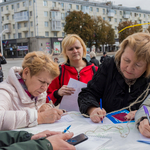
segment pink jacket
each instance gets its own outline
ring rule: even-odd
[[[46,102],[46,92],[43,93],[38,96],[37,102],[35,105],[35,100],[31,100],[22,87],[17,78],[15,74],[15,72],[19,72],[23,69],[19,67],[12,67],[9,71],[9,72],[8,76],[6,80],[0,83],[0,130],[9,130],[17,128],[28,127],[36,126],[38,124],[37,121],[37,111],[41,106],[43,104]]]

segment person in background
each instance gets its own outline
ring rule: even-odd
[[[12,67],[9,71],[9,73],[7,79],[0,84],[0,130],[10,130],[18,128],[27,127],[31,127],[35,126],[39,124],[52,123],[60,119],[62,114],[63,114],[63,111],[55,108],[50,108],[52,107],[48,104],[44,104],[46,103],[46,91],[49,85],[55,77],[56,78],[59,74],[59,69],[57,64],[53,62],[49,55],[44,53],[40,51],[35,51],[37,52],[31,52],[25,55],[24,60],[23,59],[22,67]]]
[[[145,100],[140,107],[140,109],[136,112],[135,117],[135,123],[137,128],[140,132],[140,133],[146,137],[150,138],[150,123],[147,117],[143,108],[143,106],[144,104],[147,108],[150,114],[150,99],[149,97],[145,99]]]
[[[90,62],[93,63],[94,63],[95,66],[99,66],[99,62],[96,58],[96,55],[94,51],[91,51],[90,54],[90,58],[91,58]]]
[[[0,138],[0,150],[4,149],[7,150],[36,150],[55,150],[64,149],[71,150],[75,150],[75,147],[66,142],[69,139],[73,136],[73,134],[72,132],[63,134],[59,132],[51,131],[47,130],[45,131],[44,131],[34,135],[25,131],[0,131],[0,136],[3,138]]]
[[[86,59],[89,63],[91,59],[90,56],[89,52],[90,54],[89,50],[87,50]]]
[[[108,57],[110,57],[105,53],[107,52],[103,52],[103,56],[101,56],[100,62],[103,63],[104,59]]]
[[[56,56],[54,59],[54,62],[59,64],[60,63],[58,58]]]
[[[129,36],[121,43],[120,48],[115,55],[115,57],[108,57],[99,67],[97,72],[94,76],[92,80],[88,83],[87,88],[85,88],[79,93],[78,100],[79,107],[82,114],[88,114],[93,122],[97,123],[101,121],[106,114],[107,113],[121,109],[128,106],[137,100],[138,102],[143,98],[136,99],[148,88],[150,80],[150,34],[146,33],[141,33],[136,33]],[[131,108],[131,113],[135,113],[136,109],[137,111],[142,102],[134,104]],[[128,119],[132,119],[135,117],[132,115],[127,115],[126,118]],[[103,109],[100,109],[100,98],[102,99],[102,103]],[[131,118],[128,117],[131,116]]]
[[[6,64],[7,62],[4,56],[2,56],[1,52],[0,55],[0,82],[4,81],[3,80],[3,73],[1,64]]]
[[[61,101],[62,97],[65,95],[70,95],[74,93],[75,89],[71,88],[72,87],[67,87],[68,83],[71,77],[72,78],[82,82],[87,83],[91,80],[95,72],[97,71],[98,67],[93,65],[84,58],[86,55],[86,48],[85,44],[81,38],[78,35],[74,34],[69,34],[63,39],[62,44],[62,52],[65,59],[65,63],[61,65],[60,66],[60,76],[54,79],[50,85],[49,86],[47,92],[47,94],[51,99],[55,105],[58,105]],[[47,101],[48,103],[48,98]]]

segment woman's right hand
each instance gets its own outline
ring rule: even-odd
[[[38,124],[50,123],[53,123],[58,120],[61,119],[62,113],[63,115],[63,111],[59,109],[55,108],[51,108],[53,109],[48,109],[44,111],[40,112],[38,112],[38,120],[37,118]]]
[[[91,108],[90,108],[88,112],[89,112],[90,118],[94,123],[98,123],[103,120],[103,119],[106,115],[106,113],[105,109],[101,108],[103,109],[97,108],[93,108],[95,107]]]
[[[141,121],[139,126],[139,130],[142,135],[146,137],[150,138],[150,125],[148,121],[148,119],[145,119]]]
[[[60,95],[61,96],[74,94],[75,89],[70,87],[67,87],[67,85],[63,85],[58,91],[58,95]]]

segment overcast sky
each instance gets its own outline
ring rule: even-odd
[[[142,10],[149,10],[150,12],[150,0],[89,0],[92,1],[97,1],[101,2],[112,1],[114,5],[122,4],[123,6],[132,7],[140,6]]]

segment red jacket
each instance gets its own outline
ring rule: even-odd
[[[59,76],[53,80],[51,84],[49,86],[47,92],[47,96],[49,96],[55,105],[58,105],[61,101],[62,97],[58,95],[58,90],[64,85],[68,85],[69,79],[72,78],[80,81],[86,83],[91,80],[94,74],[94,69],[96,73],[97,69],[99,68],[93,64],[92,64],[88,62],[87,61],[87,66],[82,69],[79,73],[79,75],[75,67],[72,67],[67,64],[62,64],[61,67],[62,68],[60,72],[60,76]],[[46,101],[47,103],[49,102],[48,97]]]

